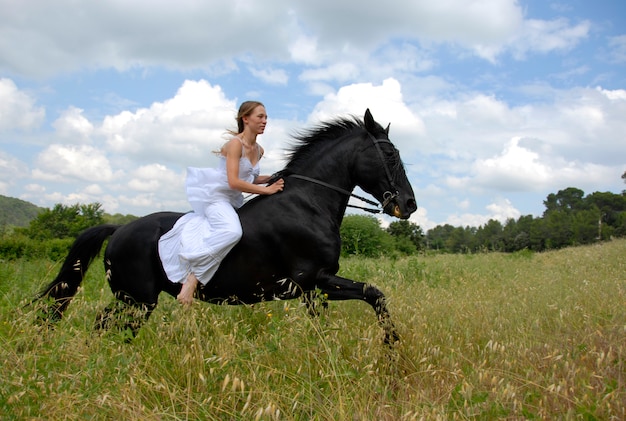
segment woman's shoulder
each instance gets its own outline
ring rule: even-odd
[[[228,139],[224,145],[235,145],[239,147],[242,147],[242,139],[238,136],[233,136],[229,139]]]
[[[231,153],[235,153],[241,155],[241,153],[243,149],[242,142],[240,138],[236,136],[234,136],[224,144],[221,149],[222,155],[226,155]]]

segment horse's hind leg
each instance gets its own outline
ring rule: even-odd
[[[136,337],[139,330],[149,318],[157,303],[151,304],[134,302],[130,297],[116,294],[118,297],[110,304],[96,317],[94,328],[97,330],[108,330],[115,329],[121,331],[127,335],[125,339],[129,341]]]

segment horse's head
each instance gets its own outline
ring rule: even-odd
[[[406,220],[417,208],[413,190],[407,177],[398,151],[391,142],[388,136],[389,126],[385,129],[374,120],[369,108],[365,113],[364,120],[364,126],[367,132],[361,151],[356,159],[354,175],[357,183],[362,189],[376,198],[382,204],[384,213]]]

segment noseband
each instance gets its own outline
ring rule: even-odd
[[[379,143],[392,143],[387,139],[378,139],[368,132],[369,138],[373,141],[384,168],[388,182],[391,188],[383,194],[383,201],[379,208],[373,209],[349,204],[346,206],[359,209],[372,213],[381,213],[389,203],[399,196],[399,192],[391,176],[391,173],[385,159]],[[336,191],[345,195],[353,197],[371,205],[376,206],[380,205],[376,202],[368,199],[341,188],[317,179],[297,174],[290,174],[288,177],[299,179],[314,183]]]

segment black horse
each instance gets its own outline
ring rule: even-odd
[[[379,210],[406,220],[417,208],[412,188],[406,176],[399,153],[388,137],[389,126],[384,130],[367,110],[363,119],[347,118],[323,124],[298,136],[285,169],[275,175],[274,179],[285,178],[284,192],[269,196],[257,196],[238,210],[243,230],[243,238],[227,256],[210,282],[196,291],[196,298],[213,303],[244,304],[278,299],[309,298],[316,292],[323,294],[330,300],[362,299],[373,307],[385,332],[385,343],[395,342],[398,337],[389,316],[383,293],[377,287],[337,276],[341,246],[339,230],[352,190],[357,186],[372,195],[382,204]],[[181,284],[170,282],[166,277],[158,254],[157,245],[159,238],[170,229],[183,213],[161,212],[148,215],[125,225],[101,225],[86,230],[76,239],[57,276],[37,297],[50,297],[41,317],[51,320],[58,320],[76,292],[90,264],[110,235],[104,258],[107,280],[116,299],[98,317],[96,327],[106,328],[127,309],[140,310],[141,317],[134,317],[127,325],[134,336],[156,306],[162,290],[175,297],[180,292]]]

